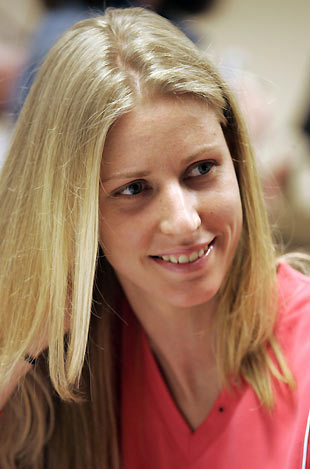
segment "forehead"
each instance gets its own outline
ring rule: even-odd
[[[103,153],[102,169],[104,178],[116,169],[123,166],[132,167],[145,164],[154,166],[155,162],[169,163],[173,162],[177,164],[179,160],[185,159],[207,147],[220,149],[226,152],[228,151],[219,119],[216,112],[205,103],[189,97],[178,99],[170,97],[162,97],[144,102],[137,106],[129,113],[121,117],[110,129],[107,136]]]

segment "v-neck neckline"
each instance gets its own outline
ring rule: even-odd
[[[220,391],[209,413],[200,425],[193,431],[175,402],[167,385],[163,377],[153,354],[145,332],[141,326],[141,350],[143,357],[143,371],[142,376],[145,381],[147,390],[151,393],[151,400],[157,408],[158,413],[170,435],[186,456],[190,455],[191,458],[198,458],[213,441],[219,437],[221,433],[225,431],[233,414],[242,390],[238,391],[233,390],[229,392],[225,390]]]

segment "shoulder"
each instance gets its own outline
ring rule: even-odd
[[[283,263],[279,265],[277,277],[278,289],[279,313],[285,316],[290,313],[297,313],[300,311],[307,310],[310,318],[310,277],[301,273],[290,266],[286,263]]]
[[[310,277],[307,276],[297,271],[287,264],[283,262],[278,269],[278,312],[275,332],[278,334],[287,345],[291,343],[295,342],[295,346],[299,348],[304,345],[308,347],[310,352],[310,343],[309,339],[310,331]]]
[[[298,379],[298,372],[301,374],[300,378],[303,382],[304,371],[308,365],[310,357],[310,277],[306,276],[292,268],[287,264],[280,264],[278,271],[278,315],[275,330],[275,334],[285,353]]]
[[[289,282],[293,281],[295,283],[301,283],[299,282],[306,284],[310,287],[310,276],[304,274],[295,269],[285,262],[279,264],[277,273],[278,281],[281,283]]]

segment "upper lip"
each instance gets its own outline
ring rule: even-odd
[[[189,255],[193,252],[198,251],[203,248],[204,248],[212,243],[215,239],[214,237],[212,240],[200,243],[195,245],[196,246],[188,247],[180,247],[169,250],[161,251],[161,252],[154,255],[151,257],[158,257],[174,255],[180,256],[181,254]]]

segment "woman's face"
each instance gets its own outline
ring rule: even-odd
[[[136,298],[143,304],[153,304],[160,300],[161,304],[183,307],[191,307],[203,304],[214,298],[219,289],[230,266],[239,241],[242,227],[242,210],[238,184],[231,156],[216,114],[206,105],[189,98],[180,100],[164,97],[140,105],[132,112],[123,117],[113,126],[108,135],[104,151],[101,174],[100,207],[100,241],[107,259],[113,267],[128,298]]]

